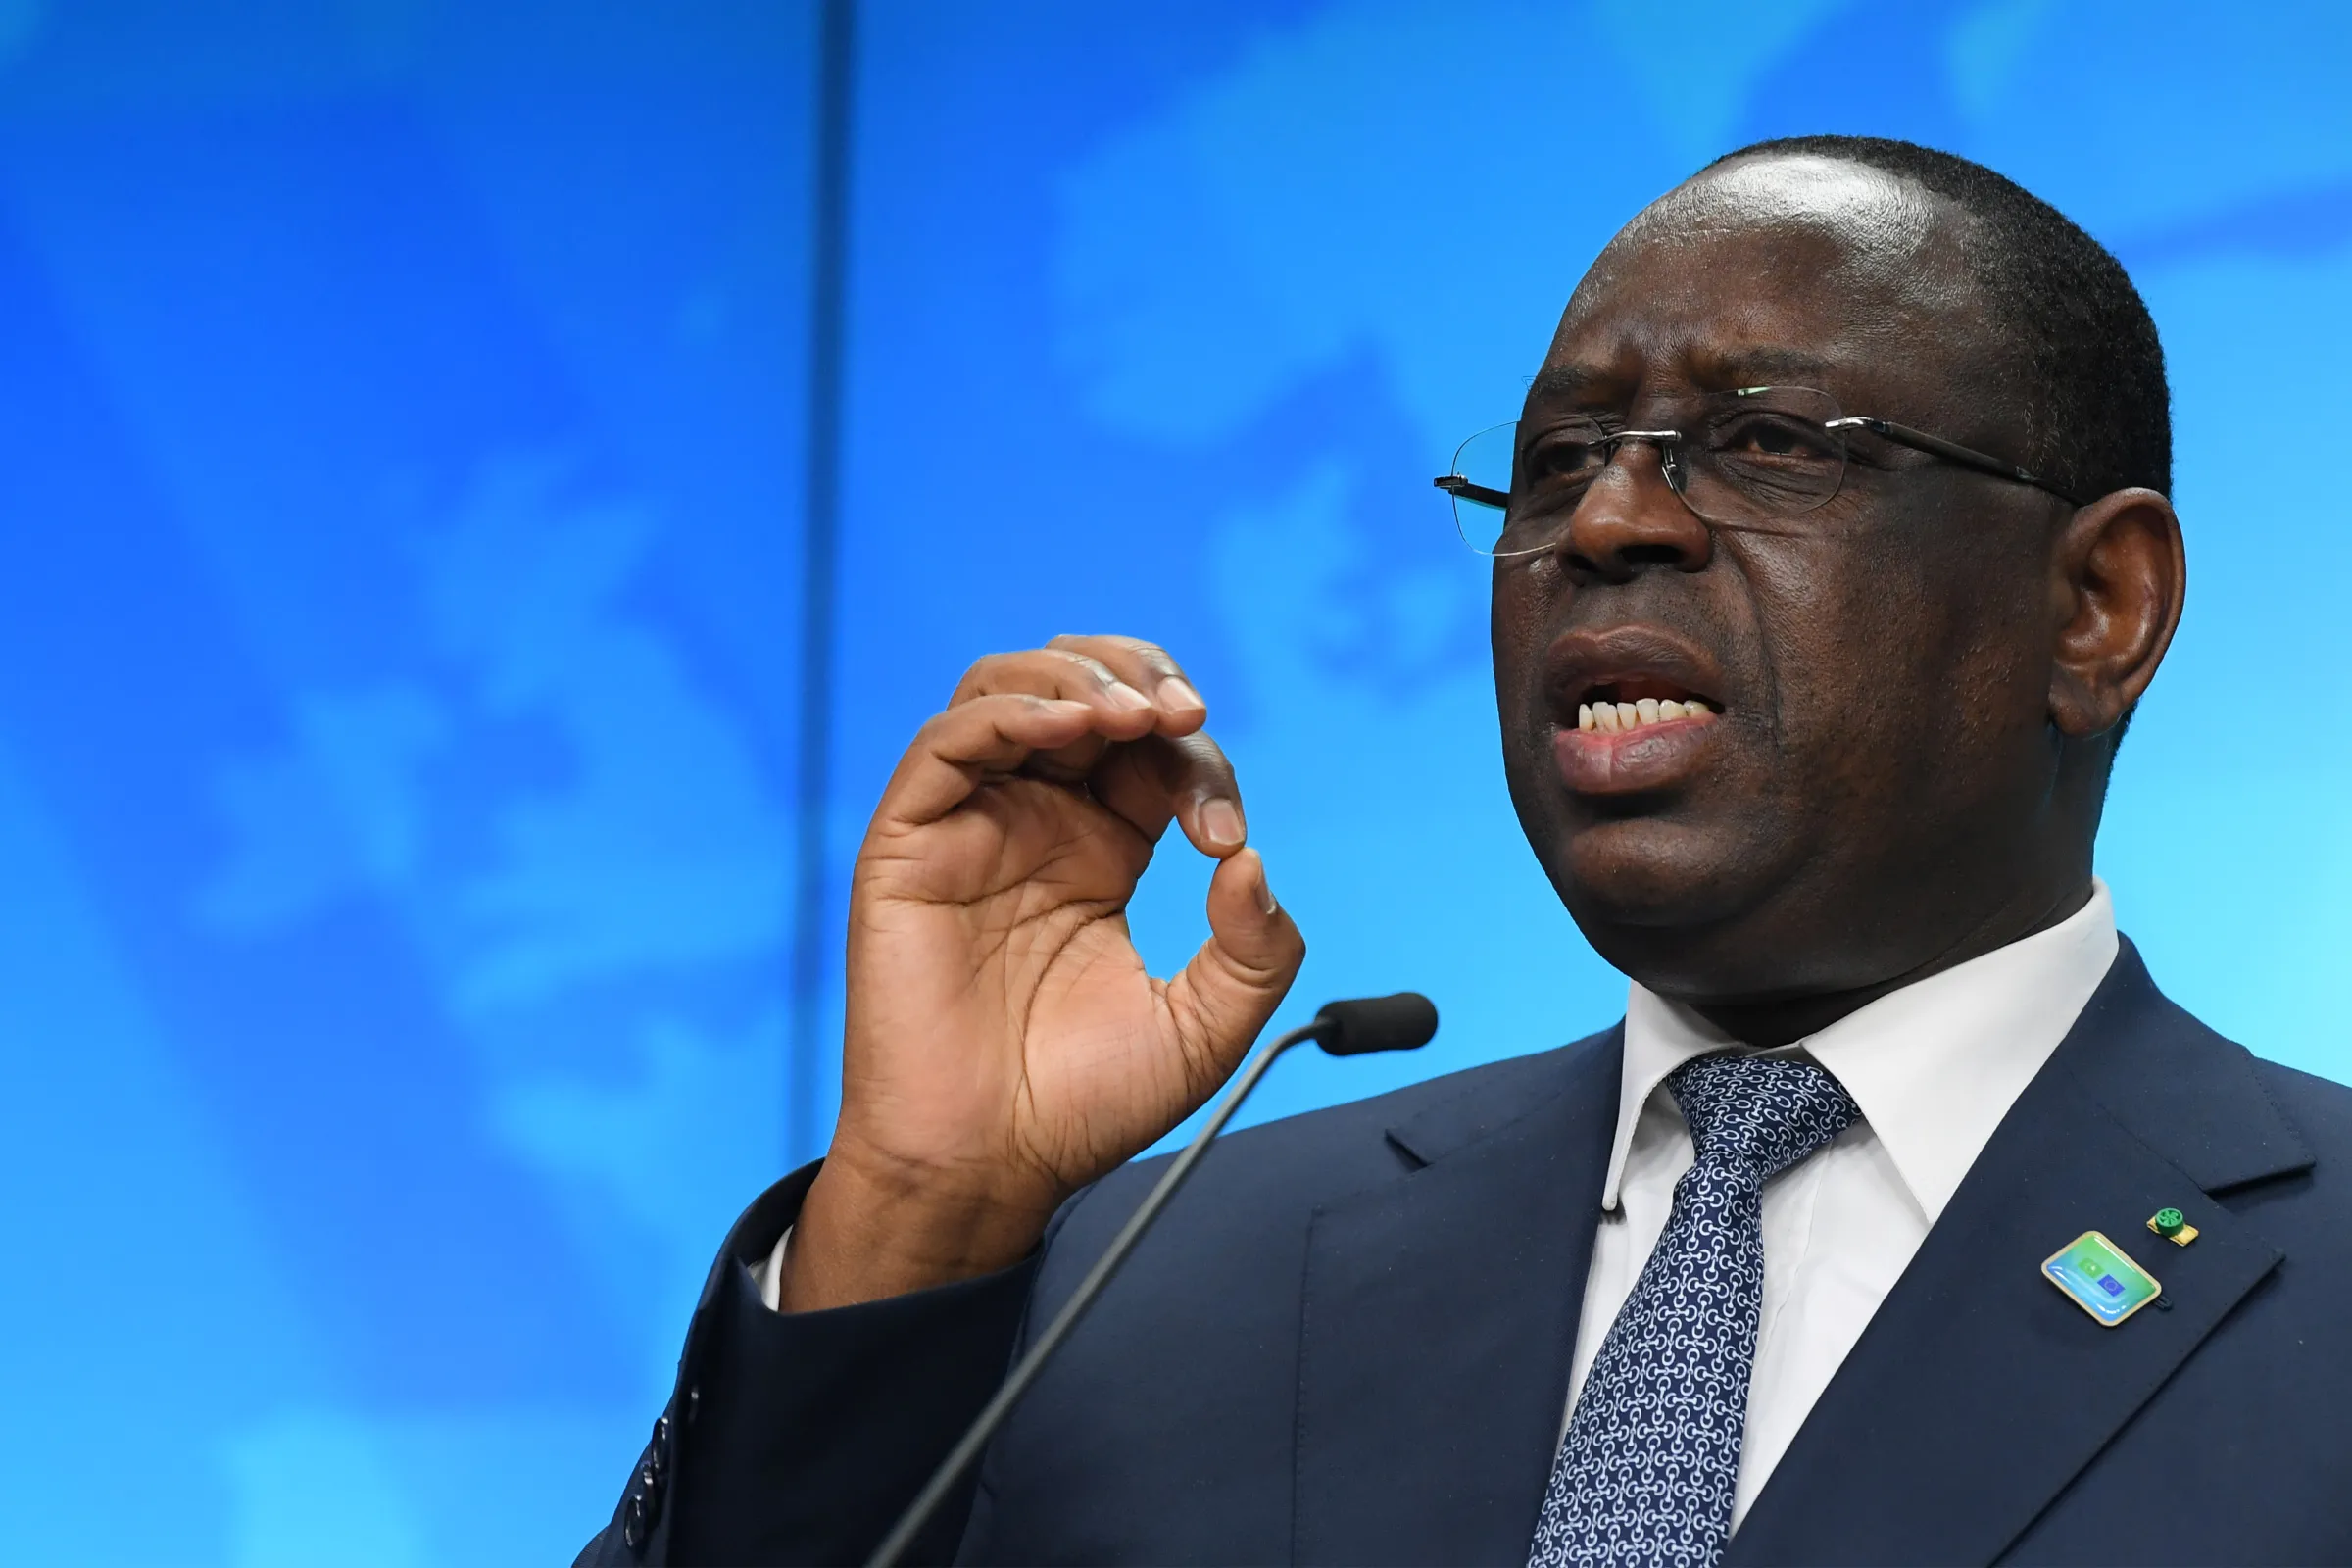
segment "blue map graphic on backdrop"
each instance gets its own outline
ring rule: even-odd
[[[811,14],[712,0],[635,15],[534,3],[50,8],[0,4],[0,1032],[26,1086],[0,1166],[23,1227],[3,1368],[20,1423],[6,1457],[37,1495],[19,1549],[71,1560],[422,1563],[563,1559],[602,1520],[659,1402],[710,1251],[740,1205],[808,1152],[784,1146]],[[1524,849],[1495,766],[1481,564],[1456,544],[1427,480],[1463,434],[1508,416],[1582,266],[1638,206],[1715,153],[1758,136],[1827,128],[1909,135],[1986,159],[2076,214],[2134,267],[2172,354],[2193,574],[2188,624],[2126,749],[2100,855],[2125,923],[2176,996],[2269,1056],[2352,1077],[2313,987],[2352,941],[2345,741],[2310,694],[2247,674],[2332,667],[2324,586],[2350,565],[2347,521],[2292,481],[2338,456],[2352,340],[2352,24],[2318,5],[2222,26],[2211,10],[2016,0],[1899,8],[1374,3],[947,11],[896,1],[862,7],[831,884],[903,740],[976,654],[1071,630],[1126,629],[1166,642],[1207,691],[1277,888],[1314,943],[1290,1017],[1334,995],[1416,985],[1441,999],[1446,1032],[1415,1060],[1286,1061],[1250,1113],[1259,1119],[1569,1038],[1615,1016],[1623,984],[1583,946]],[[1164,965],[1198,942],[1204,866],[1174,849],[1136,906],[1138,939]],[[2226,435],[2257,416],[2296,426],[2290,451]]]

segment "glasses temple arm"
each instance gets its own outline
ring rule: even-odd
[[[1851,416],[1833,421],[1831,428],[1861,427],[1884,438],[1994,476],[2015,480],[2042,489],[2078,507],[2085,503],[2031,471],[1991,456],[1894,421],[1866,416]]]
[[[1508,498],[1505,493],[1478,485],[1458,474],[1447,474],[1433,478],[1433,485],[1456,497],[1499,509],[1507,508]]]

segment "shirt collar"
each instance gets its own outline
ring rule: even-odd
[[[2010,1107],[2064,1038],[2114,961],[2118,941],[2110,893],[2097,879],[2083,908],[2058,924],[1888,994],[1794,1046],[1833,1074],[1851,1095],[1931,1226]],[[1633,983],[1625,1025],[1619,1114],[1603,1199],[1603,1208],[1615,1209],[1628,1152],[1642,1110],[1673,1069],[1691,1058],[1740,1045],[1691,1010]]]

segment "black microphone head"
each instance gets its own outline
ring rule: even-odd
[[[1335,1055],[1349,1055],[1386,1051],[1415,1049],[1429,1042],[1440,1023],[1434,1003],[1419,993],[1402,992],[1388,996],[1340,1001],[1329,1004],[1316,1014],[1316,1022],[1321,1028],[1317,1038],[1324,1051]]]

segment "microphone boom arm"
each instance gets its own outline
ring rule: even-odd
[[[1247,1062],[1200,1131],[1162,1174],[1053,1319],[1008,1373],[999,1389],[869,1558],[869,1568],[895,1568],[922,1530],[965,1477],[1007,1416],[1242,1104],[1281,1054],[1311,1039],[1334,1056],[1419,1048],[1435,1035],[1439,1021],[1435,1004],[1416,993],[1329,1003],[1308,1024],[1274,1039]]]
[[[1183,1185],[1212,1142],[1280,1055],[1295,1046],[1319,1037],[1332,1026],[1320,1015],[1315,1021],[1282,1035],[1264,1047],[1249,1061],[1193,1141],[1178,1154],[1054,1318],[1004,1379],[1000,1388],[868,1560],[868,1568],[895,1568],[913,1541],[960,1482],[1058,1347],[1080,1321],[1164,1205]]]

